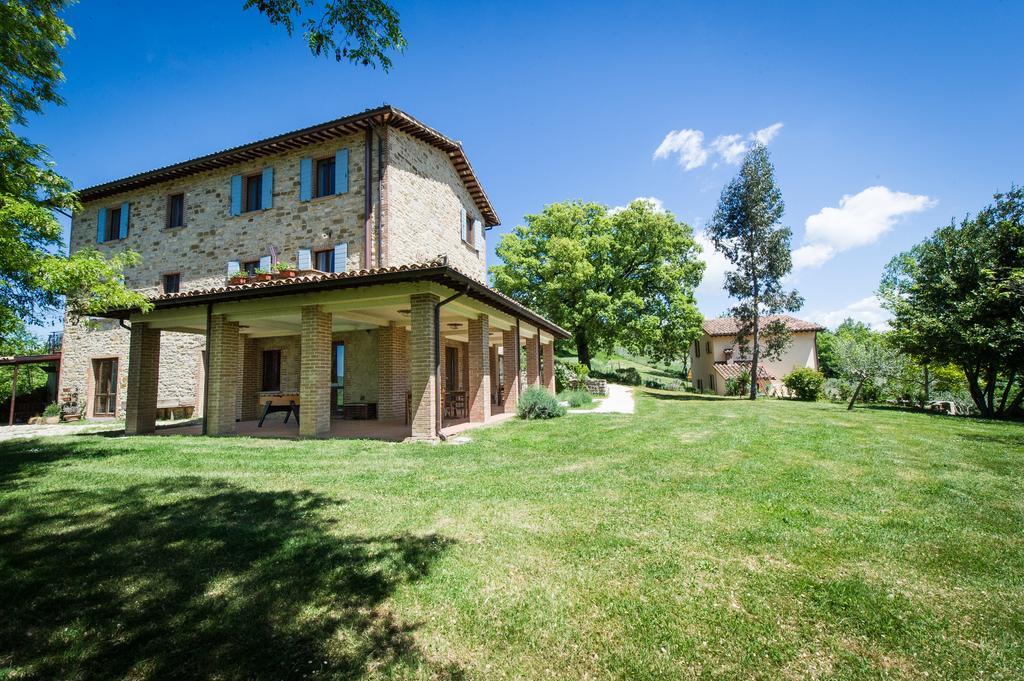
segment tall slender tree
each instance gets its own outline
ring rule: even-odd
[[[779,224],[785,210],[781,192],[775,182],[774,169],[764,145],[757,144],[745,155],[739,173],[723,190],[716,213],[706,231],[715,248],[724,255],[735,268],[726,274],[725,289],[738,302],[728,311],[738,322],[737,341],[744,355],[752,345],[750,400],[756,399],[758,367],[761,358],[778,358],[791,340],[786,324],[776,319],[762,327],[761,317],[799,309],[804,301],[795,291],[784,291],[783,279],[792,269],[790,250],[791,230]]]

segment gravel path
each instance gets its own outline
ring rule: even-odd
[[[635,402],[632,389],[631,387],[614,384],[608,384],[609,395],[595,408],[586,410],[581,409],[573,410],[568,410],[572,413],[618,413],[631,414],[635,413]]]

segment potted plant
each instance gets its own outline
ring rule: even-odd
[[[254,270],[252,278],[253,281],[260,282],[269,281],[272,279],[272,275],[270,271],[266,269],[262,268],[258,268]]]
[[[293,264],[286,262],[277,262],[272,267],[272,269],[276,278],[292,278],[298,276],[298,272]]]
[[[244,284],[249,281],[249,277],[247,271],[243,269],[232,273],[229,277],[229,285],[235,286]]]

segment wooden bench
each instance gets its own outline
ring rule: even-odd
[[[296,427],[299,425],[300,417],[300,412],[299,395],[290,394],[277,394],[273,395],[261,395],[260,399],[264,401],[264,409],[258,423],[258,427],[262,427],[265,420],[269,414],[277,412],[286,412],[284,423],[287,423],[290,416],[294,414]]]
[[[185,418],[191,418],[194,412],[194,402],[186,400],[165,400],[157,402],[156,409],[156,419],[163,420]]]

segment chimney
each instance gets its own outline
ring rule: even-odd
[[[725,355],[726,364],[733,364],[733,350],[730,346],[730,348],[725,348],[723,351],[724,357]]]

